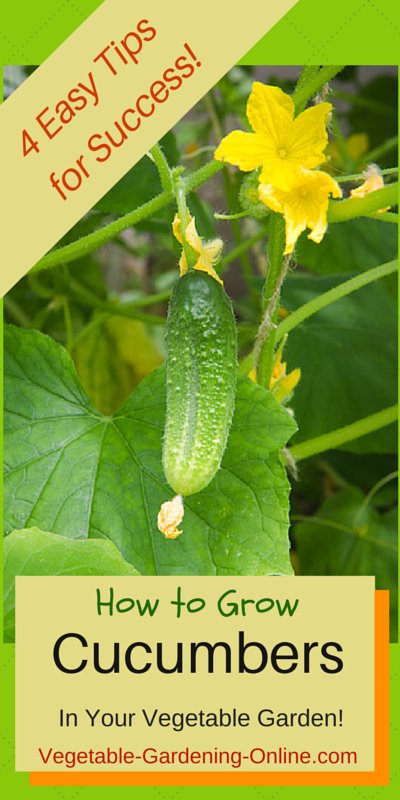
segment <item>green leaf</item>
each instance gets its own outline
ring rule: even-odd
[[[33,528],[14,531],[5,538],[3,552],[4,574],[4,641],[13,643],[15,636],[15,577],[23,575],[28,576],[65,576],[138,575],[137,571],[123,559],[119,551],[112,542],[105,540],[78,540]]]
[[[306,320],[289,334],[284,356],[290,370],[300,366],[302,375],[291,403],[299,426],[299,433],[294,442],[304,441],[334,430],[395,404],[397,395],[397,318],[395,304],[382,282],[376,282],[334,303]],[[298,275],[286,280],[281,301],[287,309],[292,310],[339,283],[341,279],[329,277],[313,277]],[[354,452],[396,452],[395,424],[374,433],[343,445],[342,449]]]
[[[156,367],[162,363],[163,358],[154,340],[141,322],[111,315],[99,315],[94,317],[86,332],[80,337],[78,345],[74,350],[74,359],[78,374],[86,391],[97,409],[106,414],[111,414],[124,402],[137,384]],[[97,318],[98,324],[93,324]]]
[[[208,488],[185,500],[184,534],[175,541],[167,541],[157,530],[157,515],[161,504],[173,495],[163,476],[161,456],[165,411],[165,373],[162,367],[143,381],[114,417],[103,416],[89,401],[80,383],[71,360],[63,348],[51,339],[33,330],[23,330],[9,326],[5,332],[5,487],[6,531],[34,525],[60,534],[77,538],[106,537],[113,541],[128,561],[143,574],[211,574],[230,575],[291,574],[288,540],[289,485],[279,451],[297,427],[288,412],[275,401],[271,394],[243,377],[239,378],[235,416],[222,466]]]
[[[127,213],[151,199],[158,193],[162,191],[160,180],[154,163],[148,156],[144,156],[134,167],[130,169],[96,205],[94,209],[109,213],[122,214]],[[170,131],[161,139],[160,143],[171,166],[177,164],[178,156],[174,134]]]
[[[325,275],[337,274],[351,272],[363,272],[380,264],[388,262],[397,257],[397,243],[398,235],[397,226],[372,219],[360,218],[341,223],[331,224],[321,243],[317,244],[308,239],[306,233],[302,235],[296,248],[296,257],[299,263],[314,272]]]
[[[361,490],[352,486],[347,486],[324,503],[309,521],[295,524],[295,544],[299,559],[300,573],[304,575],[376,575],[376,589],[390,589],[391,597],[391,639],[396,641],[397,631],[397,509],[392,509],[384,514],[380,514],[370,505],[364,505],[365,497]]]
[[[375,454],[355,454],[336,450],[324,453],[324,460],[328,461],[332,467],[346,482],[355,484],[366,492],[388,474],[395,472],[397,465],[397,454],[388,455],[384,454],[379,455]],[[397,492],[397,487],[395,481],[392,481],[384,492],[380,491],[377,500],[381,500],[388,492],[393,503]]]

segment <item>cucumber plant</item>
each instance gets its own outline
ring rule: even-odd
[[[55,536],[69,564],[69,549],[61,539],[111,541],[129,568],[116,561],[115,569],[153,575],[272,575],[342,573],[344,568],[357,574],[376,572],[379,588],[394,587],[394,545],[380,541],[380,534],[364,535],[366,524],[380,532],[381,515],[392,537],[393,465],[396,367],[394,357],[394,281],[396,246],[397,167],[393,165],[394,131],[382,142],[376,102],[369,111],[377,123],[370,153],[353,152],[367,137],[346,138],[340,135],[341,116],[334,118],[335,139],[323,155],[313,149],[328,138],[327,113],[337,103],[327,84],[339,67],[305,67],[291,98],[277,87],[269,67],[260,67],[250,104],[248,70],[228,74],[197,108],[117,184],[5,298],[6,333],[5,338],[5,533],[21,532],[10,541],[9,575],[25,571],[27,546],[32,546],[32,570],[52,570],[41,557],[43,536]],[[206,238],[216,236],[216,219],[224,219],[225,253],[218,262],[216,241],[202,241],[193,223]],[[95,555],[97,572],[110,570],[109,549],[98,546]],[[259,101],[269,93],[273,111],[267,131]],[[357,483],[357,492],[341,491],[341,502],[326,506],[326,496],[336,496],[345,482]],[[300,158],[303,165],[302,179],[280,185]],[[320,532],[317,523],[331,515],[328,565],[325,533]],[[292,273],[294,240],[305,226],[313,232],[313,242],[303,233],[294,250],[299,269]],[[294,558],[289,557],[289,493],[292,505]],[[329,174],[334,175],[345,197],[331,199]],[[381,163],[372,183],[362,170],[372,160]],[[295,461],[301,464],[291,490],[286,465]],[[178,280],[172,230],[183,250]],[[357,537],[357,557],[347,560],[349,536]],[[300,127],[307,133],[308,161],[304,164]],[[228,265],[232,305],[221,279]],[[237,125],[247,130],[232,131],[232,114],[237,113]],[[285,138],[276,149],[270,143],[275,134]],[[361,471],[360,454],[369,456]],[[327,223],[330,233],[320,242]],[[354,83],[355,101],[361,85]],[[176,215],[182,230],[176,235]]]

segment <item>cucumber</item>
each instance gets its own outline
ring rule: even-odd
[[[163,448],[163,466],[167,481],[176,494],[186,496],[200,491],[211,481],[220,465],[231,425],[235,399],[237,360],[235,321],[231,303],[222,286],[204,271],[192,270],[177,281],[173,289],[169,309],[167,327],[167,407],[165,433]]]

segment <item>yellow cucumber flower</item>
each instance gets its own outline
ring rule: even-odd
[[[271,387],[272,393],[278,402],[283,403],[290,399],[293,391],[297,385],[301,377],[301,372],[300,368],[296,368],[284,376]]]
[[[272,393],[278,402],[282,403],[288,400],[291,396],[301,377],[301,372],[300,368],[295,368],[288,374],[286,362],[282,362],[283,345],[283,341],[276,354],[274,362],[272,374],[270,379],[269,388]],[[256,370],[254,366],[247,375],[253,382],[257,382]]]
[[[301,372],[300,368],[296,368],[289,373],[287,373],[287,363],[282,361],[283,347],[283,343],[277,353],[275,359],[269,387],[276,400],[281,403],[289,399],[293,391],[297,385],[301,377]]]
[[[328,200],[330,195],[336,198],[341,197],[342,193],[338,184],[331,176],[322,171],[313,171],[302,169],[296,178],[290,191],[283,191],[270,184],[260,184],[259,193],[261,200],[273,211],[283,214],[286,224],[286,243],[285,254],[291,254],[298,238],[307,227],[312,231],[307,237],[317,243],[321,242],[327,227],[326,217],[328,206]]]
[[[368,194],[384,187],[384,182],[379,167],[375,164],[370,164],[363,173],[363,177],[365,178],[364,183],[358,187],[351,190],[350,192],[350,196],[356,198],[361,198]],[[378,210],[377,213],[383,213],[389,210],[390,206]]]
[[[310,107],[294,118],[295,107],[292,98],[277,87],[265,85],[255,81],[247,105],[246,113],[253,132],[233,131],[222,140],[215,153],[215,158],[239,167],[243,171],[251,171],[262,166],[260,183],[271,184],[284,191],[289,191],[301,167],[312,169],[325,162],[324,151],[328,142],[326,122],[333,105],[324,102]]]
[[[282,350],[280,347],[274,361],[272,373],[270,380],[270,389],[272,390],[274,385],[284,377],[286,376],[286,363],[282,361]]]
[[[207,273],[222,285],[224,284],[215,270],[213,265],[219,261],[223,245],[222,240],[216,239],[206,242],[203,241],[197,232],[194,218],[189,215],[189,222],[184,234],[185,240],[198,256],[194,268]],[[183,245],[182,227],[180,217],[176,214],[172,225],[173,233],[176,239]],[[185,253],[183,250],[179,263],[181,276],[188,272],[188,267]]]

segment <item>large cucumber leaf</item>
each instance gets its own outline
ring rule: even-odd
[[[75,538],[100,537],[111,539],[127,561],[143,574],[207,574],[234,575],[291,574],[288,538],[289,486],[280,451],[296,428],[294,421],[269,393],[243,377],[239,378],[236,411],[222,466],[208,488],[185,500],[184,534],[177,540],[167,541],[157,530],[157,516],[161,503],[173,496],[163,476],[161,456],[165,411],[165,375],[163,366],[143,381],[114,416],[104,416],[91,404],[80,383],[73,364],[65,350],[52,339],[34,330],[25,330],[8,326],[5,333],[5,532],[34,526]]]
[[[314,272],[325,275],[365,271],[382,263],[388,262],[397,257],[398,232],[397,226],[377,220],[365,218],[358,218],[343,223],[331,225],[322,241],[317,244],[308,239],[306,233],[301,236],[296,249],[296,257],[299,263]]]
[[[376,575],[376,589],[390,589],[391,625],[391,640],[397,639],[397,508],[382,513],[367,502],[364,494],[359,488],[348,485],[325,502],[309,520],[294,525],[294,534],[299,563],[300,573],[306,575]]]
[[[112,542],[104,539],[77,540],[32,528],[24,530],[13,531],[4,541],[3,555],[4,567],[4,598],[3,602],[4,618],[4,641],[13,643],[15,634],[15,577],[23,575],[28,576],[73,576],[124,575],[138,575],[137,571],[123,559],[119,551]]]
[[[379,281],[363,288],[327,307],[304,321],[289,334],[284,356],[289,368],[300,367],[302,375],[292,402],[299,429],[296,441],[310,439],[341,427],[395,404],[397,399],[397,315],[395,302],[383,282]],[[341,282],[343,278],[300,275],[290,277],[285,283],[282,294],[284,306],[291,311]],[[341,449],[353,452],[390,453],[396,451],[396,426],[392,425],[344,445]]]
[[[90,398],[97,408],[105,414],[109,414],[116,410],[129,395],[142,378],[162,363],[163,357],[155,341],[148,332],[144,324],[140,321],[112,315],[94,315],[93,320],[98,320],[95,327],[88,325],[73,352],[74,361],[81,381]]]

